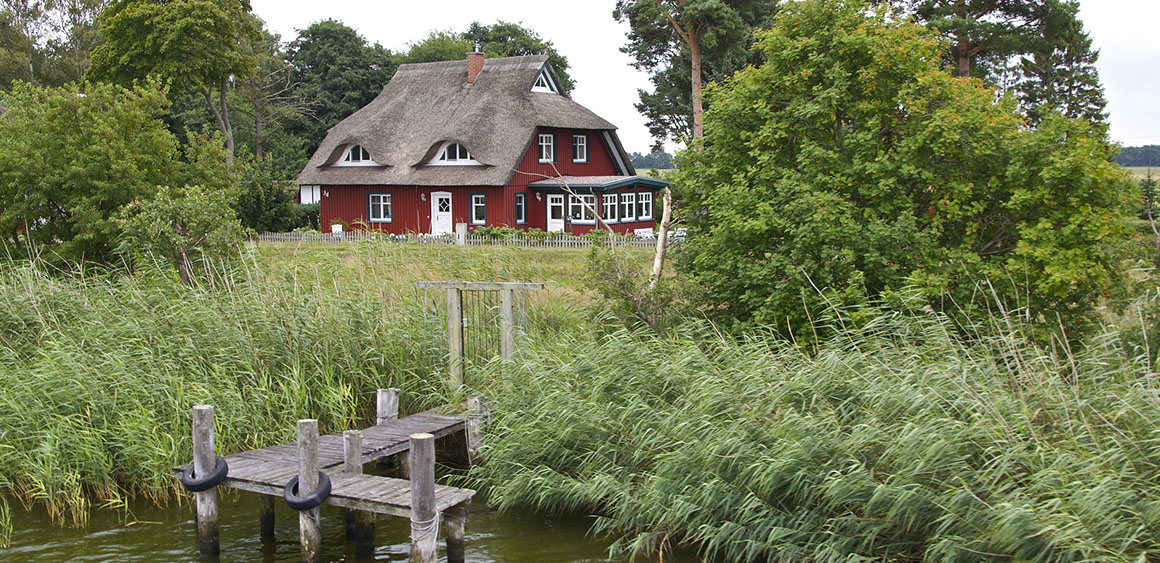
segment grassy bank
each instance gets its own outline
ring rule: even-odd
[[[48,509],[51,514],[81,522],[92,503],[116,506],[132,493],[164,501],[176,491],[168,468],[189,461],[189,407],[203,402],[217,406],[219,451],[235,451],[293,439],[295,418],[318,418],[324,431],[353,427],[372,419],[374,389],[393,385],[404,389],[402,411],[411,413],[448,400],[444,388],[443,320],[412,284],[421,279],[551,279],[553,289],[533,304],[535,326],[574,326],[576,312],[561,297],[578,293],[570,275],[583,260],[583,253],[520,254],[507,249],[418,248],[388,245],[350,245],[343,248],[265,245],[250,248],[241,267],[223,273],[212,287],[187,288],[178,283],[168,268],[127,275],[92,272],[58,275],[37,264],[0,264],[0,389],[0,496]]]
[[[594,341],[574,336],[539,343],[523,353],[519,367],[488,394],[495,402],[486,463],[473,471],[494,504],[599,515],[597,530],[619,537],[619,549],[652,555],[680,542],[717,561],[804,561],[897,560],[1143,561],[1160,557],[1160,377],[1143,348],[1129,345],[1114,330],[1101,335],[1081,353],[1054,355],[1027,342],[1005,324],[994,337],[965,343],[941,317],[921,314],[882,313],[863,328],[844,330],[809,354],[786,342],[757,336],[744,340],[725,339],[706,326],[694,326],[667,339],[620,332]]]

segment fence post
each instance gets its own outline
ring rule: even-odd
[[[454,392],[461,388],[464,383],[464,339],[462,309],[462,290],[458,288],[447,288],[447,309],[450,380],[449,384],[450,390]]]
[[[456,244],[460,246],[465,246],[467,237],[467,223],[455,223],[455,236]]]
[[[467,410],[465,426],[466,457],[468,464],[476,464],[479,458],[479,453],[484,441],[483,423],[487,416],[487,408],[483,395],[478,393],[470,396],[467,401]]]
[[[426,433],[410,434],[410,457],[409,461],[411,476],[411,563],[435,563],[437,552],[438,515],[436,511],[434,466],[435,460],[434,435]]]
[[[275,511],[276,497],[268,495],[259,495],[259,503],[260,534],[263,542],[267,542],[273,540],[275,536]]]
[[[374,514],[366,511],[347,509],[346,514],[346,537],[348,542],[355,542],[356,556],[363,557],[373,555],[374,551]],[[352,474],[359,474],[363,473],[362,458],[362,435],[360,430],[348,430],[343,432],[344,444],[344,472]]]
[[[465,528],[468,517],[468,510],[464,505],[459,505],[444,511],[447,563],[465,563]]]
[[[318,449],[318,422],[313,419],[302,419],[297,422],[297,431],[298,477],[299,475],[298,490],[300,495],[306,495],[318,489],[319,482]],[[309,563],[322,561],[321,527],[319,514],[320,507],[299,511],[300,543],[303,561]]]
[[[214,408],[209,405],[195,405],[192,410],[192,432],[194,476],[199,477],[207,475],[213,471],[216,466],[216,458],[214,446]],[[218,510],[219,494],[216,486],[207,490],[196,493],[196,517],[199,551],[203,556],[216,557],[220,552]]]
[[[514,358],[515,342],[515,314],[514,309],[515,305],[514,290],[510,288],[503,288],[501,294],[500,329],[501,335],[501,356],[504,362],[508,363],[512,362]]]

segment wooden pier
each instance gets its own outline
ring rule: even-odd
[[[217,555],[217,486],[282,498],[290,481],[298,476],[303,496],[320,488],[319,477],[328,478],[332,488],[322,503],[347,509],[347,540],[356,542],[358,551],[366,556],[374,552],[373,514],[409,518],[412,523],[412,562],[435,561],[435,541],[440,519],[445,522],[449,562],[463,561],[466,508],[475,492],[467,489],[437,485],[434,480],[435,439],[462,433],[463,460],[470,462],[479,446],[479,412],[448,416],[428,412],[397,418],[398,389],[379,390],[377,424],[368,428],[318,436],[316,420],[298,421],[299,441],[223,456],[229,470],[225,478],[208,491],[197,492],[199,548],[204,555]],[[209,475],[214,468],[212,407],[194,407],[193,425],[195,473]],[[322,560],[317,507],[299,511],[303,561]],[[362,474],[362,465],[408,452],[409,462],[402,468],[410,480]],[[262,505],[261,526],[263,539],[272,539],[275,498],[269,498]],[[482,411],[482,402],[477,397],[468,402],[468,410]],[[174,468],[174,475],[180,479],[188,466]]]

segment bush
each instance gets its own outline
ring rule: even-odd
[[[688,217],[689,240],[678,253],[677,265],[703,287],[705,310],[732,327],[776,326],[785,334],[810,335],[811,319],[831,305],[856,306],[915,283],[934,307],[977,319],[989,313],[981,296],[996,297],[1004,308],[1025,310],[1039,333],[1066,325],[1072,337],[1094,329],[1104,297],[1122,297],[1127,279],[1121,262],[1131,251],[1131,187],[1123,170],[1111,163],[1112,146],[1089,124],[1049,115],[1036,129],[1028,129],[1014,102],[970,79],[955,79],[939,68],[941,46],[929,31],[853,1],[806,1],[784,4],[771,30],[760,35],[757,46],[766,52],[767,63],[738,72],[726,84],[710,89],[702,151],[686,151],[675,181],[684,208],[699,210]]]

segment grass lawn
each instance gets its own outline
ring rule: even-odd
[[[1153,178],[1160,178],[1160,167],[1125,167],[1137,178],[1143,179],[1147,177],[1150,172]]]

